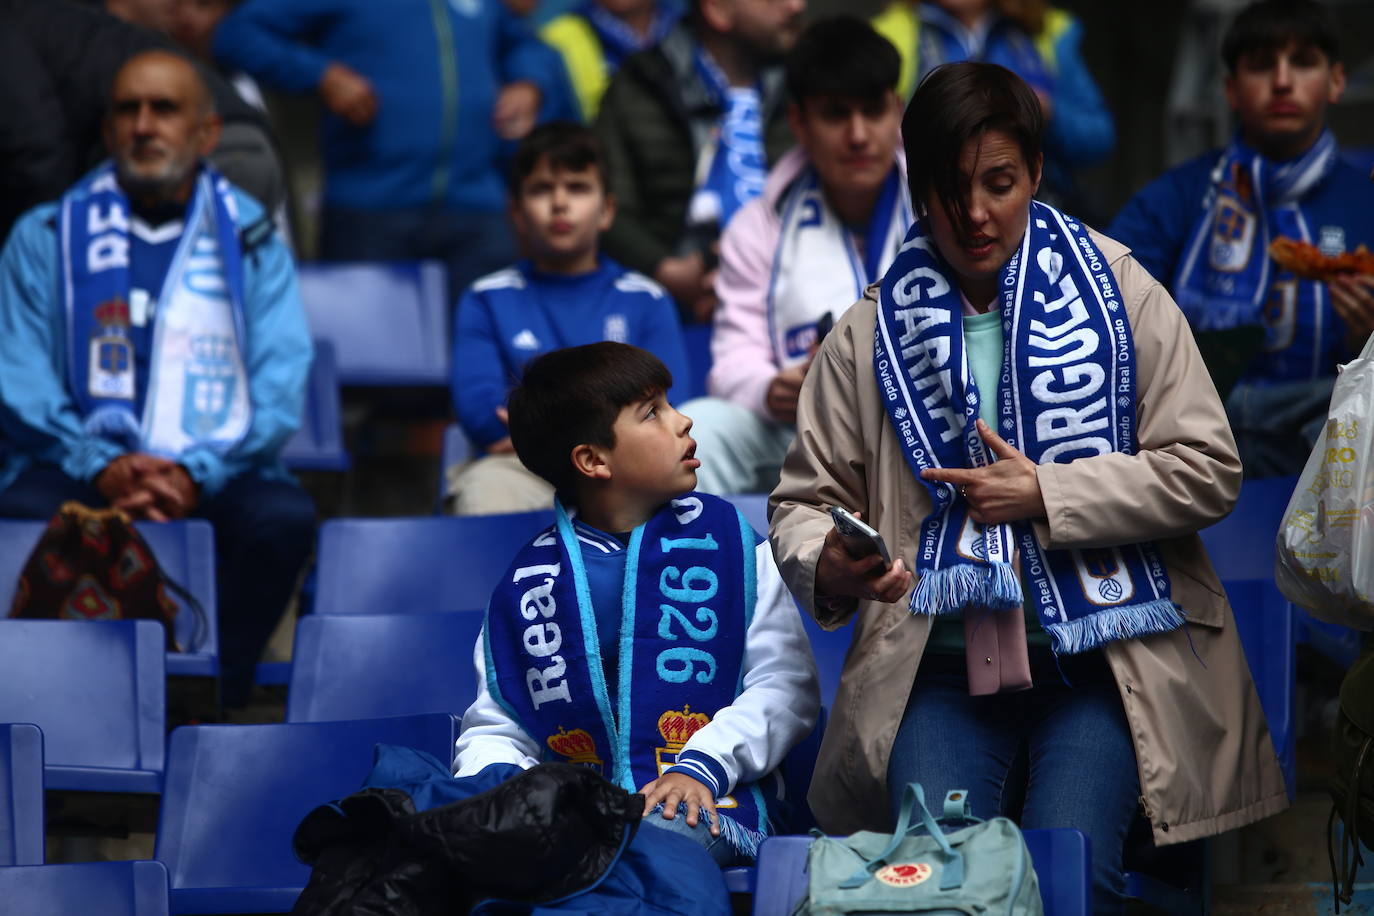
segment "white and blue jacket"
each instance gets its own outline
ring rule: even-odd
[[[0,458],[0,490],[7,486],[27,467],[40,463],[56,466],[73,478],[89,482],[126,447],[83,431],[83,419],[68,388],[66,319],[64,314],[56,203],[33,207],[15,225],[0,255],[0,424],[9,452]],[[258,202],[234,187],[244,274],[245,359],[253,419],[246,435],[224,454],[205,446],[194,446],[177,458],[206,496],[213,496],[231,479],[246,473],[281,479],[288,476],[277,455],[299,425],[313,350],[291,255]]]

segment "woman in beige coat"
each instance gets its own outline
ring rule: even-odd
[[[819,351],[800,395],[797,437],[771,501],[771,540],[792,593],[829,629],[854,622],[854,636],[812,784],[809,802],[825,830],[889,829],[903,784],[918,779],[935,802],[953,788],[967,789],[976,814],[1019,813],[1023,827],[1077,826],[1093,841],[1095,909],[1119,912],[1122,891],[1121,848],[1130,821],[1143,812],[1159,845],[1209,836],[1275,813],[1288,804],[1284,781],[1223,590],[1196,532],[1231,511],[1242,473],[1222,407],[1178,307],[1123,246],[1032,200],[1040,172],[1041,111],[1030,89],[1009,71],[987,64],[953,64],[932,73],[914,96],[903,123],[912,200],[924,211],[887,278],[844,314]],[[880,532],[894,561],[852,558],[832,528],[831,505],[857,511]],[[1081,342],[1101,340],[1096,355],[1066,366]]]

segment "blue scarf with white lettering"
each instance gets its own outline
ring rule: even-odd
[[[976,429],[980,398],[964,349],[961,302],[956,280],[919,219],[882,282],[875,335],[874,368],[890,419],[911,470],[930,493],[934,510],[921,522],[915,569],[920,578],[911,600],[912,613],[945,614],[970,608],[1009,609],[1023,605],[1022,581],[1056,652],[1072,654],[1094,649],[1110,641],[1172,630],[1183,624],[1181,612],[1171,599],[1168,574],[1152,542],[1101,548],[1047,550],[1039,543],[1030,520],[984,527],[968,517],[968,503],[952,484],[921,480],[920,471],[932,467],[981,467],[994,461]],[[1000,304],[1004,333],[1003,370],[997,396],[998,434],[1032,461],[1062,463],[1113,452],[1136,452],[1136,371],[1131,331],[1114,275],[1082,224],[1049,206],[1032,201],[1026,236],[1001,273]],[[1020,581],[1011,561],[1020,549]]]
[[[743,691],[745,639],[755,604],[754,532],[733,505],[716,497],[695,493],[673,500],[631,534],[622,603],[616,685],[607,684],[582,552],[566,511],[557,504],[555,525],[525,546],[493,593],[484,628],[488,692],[550,758],[590,766],[632,793],[674,766],[686,766],[693,736]],[[736,786],[732,794],[718,800],[721,833],[739,854],[752,857],[769,827],[768,802],[758,783]]]
[[[722,230],[740,207],[762,194],[768,170],[763,134],[762,99],[759,87],[732,87],[719,67],[704,49],[697,47],[693,63],[709,94],[723,108],[714,143],[703,151],[703,162],[698,163],[697,188],[689,208],[689,223],[698,224],[715,222]]]
[[[1265,326],[1265,348],[1249,368],[1246,378],[1279,381],[1311,379],[1331,373],[1331,355],[1345,332],[1329,308],[1324,283],[1301,278],[1279,267],[1268,255],[1269,243],[1280,236],[1315,244],[1311,227],[1302,211],[1302,201],[1335,167],[1340,159],[1333,134],[1327,129],[1307,152],[1293,161],[1276,165],[1235,137],[1213,169],[1208,190],[1173,284],[1175,298],[1194,329],[1201,331],[1223,330],[1250,325]]]
[[[58,221],[66,321],[68,382],[88,434],[107,438],[128,448],[175,458],[197,443],[227,450],[244,436],[251,422],[244,355],[243,273],[236,224],[236,205],[228,182],[208,164],[201,165],[187,209],[181,239],[157,297],[148,386],[141,418],[136,416],[135,355],[130,329],[130,207],[111,162],[105,162],[63,196]]]

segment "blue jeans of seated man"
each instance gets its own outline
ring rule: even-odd
[[[902,790],[909,781],[921,782],[927,799],[939,803],[951,789],[967,789],[974,816],[985,819],[1001,815],[1011,817],[1024,829],[1075,827],[1090,839],[1095,915],[1122,912],[1124,887],[1122,858],[1126,835],[1136,815],[1140,790],[1134,749],[1115,681],[1100,652],[1062,659],[1062,677],[1048,648],[1030,649],[1034,686],[1026,691],[974,697],[968,694],[964,657],[929,653],[923,658],[893,748],[887,772],[892,811],[899,810]]]
[[[311,496],[294,483],[246,474],[233,479],[215,496],[202,500],[191,515],[211,522],[215,536],[217,599],[222,705],[231,708],[245,705],[250,697],[257,662],[294,591],[298,576],[315,543],[315,507]],[[53,466],[37,466],[26,469],[0,495],[0,517],[48,520],[66,500],[77,500],[95,508],[107,504],[95,486],[72,478]]]
[[[1297,475],[1301,473],[1314,446],[1323,435],[1335,379],[1335,377],[1261,385],[1250,383],[1236,384],[1227,398],[1225,405],[1246,478],[1259,478]]]
[[[772,491],[778,484],[781,467],[795,434],[795,427],[789,424],[769,422],[744,406],[719,398],[695,398],[677,407],[693,421],[692,435],[697,444],[696,455],[702,464],[697,472],[698,490],[717,495]]]
[[[679,812],[673,819],[665,819],[662,815],[663,807],[660,803],[642,820],[642,825],[651,825],[687,837],[705,848],[719,866],[723,868],[736,864],[736,856],[729,843],[725,841],[724,836],[713,836],[710,831],[710,825],[707,812],[703,811],[699,812],[697,825],[693,827],[687,824],[686,817]]]

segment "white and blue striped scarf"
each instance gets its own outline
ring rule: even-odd
[[[1114,275],[1082,224],[1047,205],[1032,201],[1026,235],[1000,275],[1005,357],[997,396],[998,433],[1032,461],[1060,463],[1115,452],[1130,454],[1136,450],[1136,375],[1131,331]],[[1106,642],[1171,630],[1183,625],[1182,611],[1171,601],[1168,574],[1152,542],[1095,549],[1045,550],[1029,521],[983,526],[969,518],[967,502],[952,484],[921,480],[930,492],[934,509],[922,522],[914,568],[920,578],[911,600],[912,613],[945,614],[970,608],[1009,609],[1023,605],[1022,581],[1057,653],[1075,653],[1097,648]],[[888,413],[913,475],[932,467],[980,467],[994,461],[976,429],[980,398],[964,349],[959,287],[924,225],[917,220],[881,285],[873,365]],[[1019,547],[1021,580],[1011,560]]]

